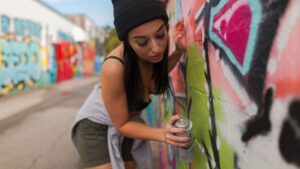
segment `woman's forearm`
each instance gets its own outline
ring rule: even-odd
[[[169,72],[173,69],[180,58],[182,56],[183,52],[184,51],[179,50],[175,50],[175,52],[174,50],[170,56],[169,55],[168,62],[168,70]]]
[[[119,132],[127,137],[134,138],[149,140],[157,141],[161,142],[165,142],[165,132],[166,132],[164,128],[154,128],[147,125],[146,124],[134,121],[127,121],[120,129],[119,127]]]

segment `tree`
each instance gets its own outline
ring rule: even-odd
[[[120,44],[120,42],[117,36],[116,30],[114,29],[115,28],[111,29],[109,34],[107,38],[106,38],[104,42],[105,54],[106,55],[114,49],[114,48]]]

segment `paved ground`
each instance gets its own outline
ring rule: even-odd
[[[76,113],[83,102],[95,84],[100,80],[96,77],[91,77],[82,79],[75,79],[52,87],[35,90],[11,97],[0,100],[1,113],[0,128],[0,169],[79,169],[79,158],[72,144],[70,137],[70,127]]]
[[[63,95],[68,95],[69,92],[76,89],[76,90],[80,90],[81,88],[82,87],[87,85],[94,84],[99,81],[99,77],[97,76],[91,76],[93,77],[81,78],[75,78],[71,80],[63,82],[53,86],[49,87],[45,87],[37,89],[34,89],[30,91],[26,92],[21,92],[20,94],[16,94],[12,96],[9,96],[0,98],[0,127],[6,125],[11,119],[15,119],[18,116],[22,116],[26,114],[24,112],[28,109],[34,108],[36,106],[46,101],[47,100],[48,102],[52,98],[56,96]]]

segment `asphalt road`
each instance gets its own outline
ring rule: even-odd
[[[23,116],[18,116],[14,119],[10,120],[9,124],[0,127],[0,169],[79,169],[79,158],[70,138],[70,127],[77,111],[91,90],[94,84],[92,83],[74,89],[62,91],[57,91],[54,89],[49,89],[46,94],[48,98],[40,104],[21,113]],[[17,105],[9,105],[12,106],[19,106]],[[28,99],[31,99],[29,95]]]

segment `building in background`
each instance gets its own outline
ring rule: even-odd
[[[101,43],[103,43],[105,39],[106,35],[107,36],[105,31],[95,23],[95,22],[85,15],[81,14],[76,14],[78,15],[67,15],[67,18],[73,22],[77,25],[81,27],[87,34],[88,41],[97,40]]]
[[[40,1],[36,0],[26,0],[15,2],[16,1],[2,0],[0,10],[0,96],[8,95],[19,91],[26,90],[39,86],[51,84],[59,82],[78,76],[91,75],[96,72],[97,64],[95,64],[96,57],[96,53],[101,54],[101,43],[103,43],[104,34],[98,33],[102,31],[96,24],[85,18],[84,25],[80,26],[76,24],[67,17]]]
[[[79,26],[86,32],[87,36],[87,40],[84,42],[82,42],[82,44],[87,43],[95,49],[95,59],[94,57],[95,62],[91,62],[90,63],[91,59],[86,59],[88,60],[82,64],[87,68],[85,70],[91,69],[88,71],[84,72],[85,75],[89,75],[91,71],[92,70],[96,70],[96,72],[100,71],[101,69],[101,65],[103,58],[104,50],[103,45],[104,41],[107,36],[107,34],[104,30],[104,29],[100,27],[91,19],[85,15],[81,14],[76,14],[78,15],[67,15],[68,19],[75,23],[75,24]]]

